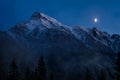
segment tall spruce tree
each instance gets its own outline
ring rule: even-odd
[[[32,80],[32,74],[29,67],[27,67],[26,70],[24,78],[24,80]]]
[[[106,76],[104,71],[103,68],[98,76],[98,80],[106,80]]]
[[[52,72],[50,75],[50,79],[48,80],[54,80],[54,76]]]
[[[89,68],[87,68],[85,73],[86,75],[85,76],[85,80],[92,80],[91,77],[92,79]]]
[[[116,80],[120,80],[120,52],[118,52],[118,55],[116,63],[116,67],[115,68],[116,72],[115,76]]]
[[[0,80],[4,80],[6,76],[5,71],[3,60],[3,58],[4,57],[0,56]]]
[[[112,80],[113,80],[115,79],[115,75],[112,73],[113,72],[108,69],[108,74]]]
[[[46,67],[45,62],[43,56],[41,56],[40,60],[39,60],[37,69],[36,70],[36,80],[46,80]]]
[[[10,66],[10,70],[8,74],[8,80],[19,80],[19,74],[18,67],[16,63],[15,58],[12,60],[12,62]]]

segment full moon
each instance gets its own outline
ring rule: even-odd
[[[97,23],[98,21],[98,19],[96,18],[94,18],[94,22]]]

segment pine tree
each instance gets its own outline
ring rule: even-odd
[[[32,71],[31,74],[31,80],[36,80],[36,75],[34,71]]]
[[[8,75],[8,80],[19,80],[19,76],[18,67],[15,60],[14,58],[10,66],[10,71]]]
[[[24,80],[32,80],[32,74],[28,66],[26,69]]]
[[[115,75],[108,69],[108,73],[111,79],[114,80],[115,79]]]
[[[86,78],[85,76],[86,79],[84,80],[91,80],[91,76],[90,71],[87,67],[86,72]]]
[[[98,80],[106,80],[104,69],[103,71],[102,69],[98,77]]]
[[[116,60],[116,65],[115,69],[117,73],[115,75],[116,80],[120,80],[120,51],[118,54],[117,62]]]
[[[0,80],[4,80],[4,79],[6,75],[5,74],[5,70],[3,66],[4,66],[2,56],[0,56]]]
[[[38,68],[36,70],[36,80],[46,80],[46,69],[45,62],[43,57],[42,55],[38,63]]]
[[[50,79],[48,80],[54,80],[54,76],[52,72],[50,75]]]

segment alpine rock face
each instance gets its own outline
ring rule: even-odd
[[[30,65],[32,69],[36,66],[37,62],[37,61],[41,55],[45,56],[46,60],[47,65],[48,63],[49,68],[53,69],[54,72],[57,72],[56,76],[60,78],[57,79],[61,79],[63,77],[66,79],[70,79],[69,75],[74,74],[71,76],[76,78],[80,76],[78,75],[79,76],[74,75],[80,73],[82,76],[82,72],[85,72],[85,68],[89,67],[92,71],[91,75],[92,74],[98,75],[94,72],[97,70],[104,69],[106,69],[106,72],[112,68],[114,67],[114,64],[117,52],[120,51],[120,35],[115,34],[111,35],[105,32],[103,32],[94,27],[95,28],[90,29],[86,29],[80,26],[72,27],[65,25],[59,22],[55,19],[48,16],[42,13],[36,12],[35,12],[28,21],[23,22],[17,24],[7,31],[1,32],[0,33],[0,52],[2,57],[3,55],[5,63],[9,63],[10,60],[11,62],[11,58],[15,57],[18,61],[21,67],[26,67],[23,65]],[[107,78],[110,78],[109,74]],[[85,77],[81,77],[82,80]]]

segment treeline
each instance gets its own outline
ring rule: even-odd
[[[52,72],[48,74],[47,71],[47,67],[44,60],[43,56],[41,56],[38,62],[37,68],[33,71],[28,67],[26,67],[25,72],[21,72],[19,66],[18,67],[17,62],[14,57],[14,59],[13,59],[9,67],[9,70],[7,74],[3,75],[1,74],[3,74],[0,69],[0,80],[54,80],[54,77],[53,72]]]
[[[7,78],[1,79],[0,80],[58,80],[56,79],[55,78],[55,77],[52,71],[51,73],[50,71],[49,75],[47,71],[47,66],[43,57],[44,56],[41,56],[38,62],[38,64],[35,70],[33,71],[28,67],[26,67],[25,72],[26,73],[21,73],[19,66],[18,67],[17,62],[14,57],[14,59],[13,59],[9,67],[9,71],[6,76],[5,74],[5,77]],[[89,68],[86,68],[85,75],[85,80],[92,80],[92,78],[91,73]],[[104,70],[101,70],[100,74],[98,76],[97,80],[106,80],[106,78]]]
[[[115,80],[120,80],[120,52],[119,52],[117,57],[115,70],[116,71],[115,76]]]
[[[30,66],[26,67],[25,72],[22,73],[20,70],[19,66],[17,65],[17,61],[15,59],[15,57],[10,64],[8,73],[6,74],[5,74],[3,69],[0,64],[0,80],[57,80],[57,78],[55,78],[55,75],[52,71],[48,73],[47,69],[48,69],[43,56],[41,56],[39,60],[36,68],[34,69],[36,70],[32,70],[28,67]],[[114,69],[115,73],[113,74],[110,72],[108,72],[110,77],[111,77],[111,80],[120,80],[120,53],[119,51],[118,56],[116,62],[116,67]],[[107,80],[107,78],[105,70],[102,69],[99,73],[96,79],[97,80]],[[93,77],[95,77],[91,75],[91,72],[89,68],[86,68],[85,75],[85,80],[93,80]],[[3,77],[4,75],[4,79]]]

